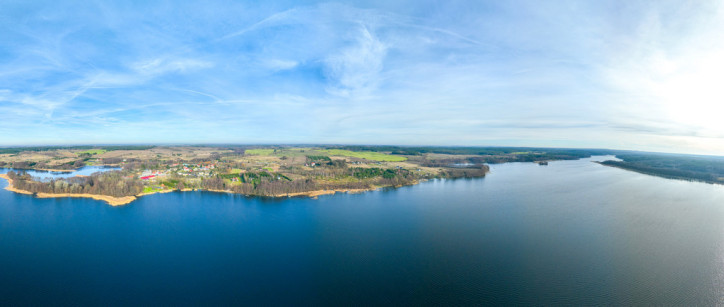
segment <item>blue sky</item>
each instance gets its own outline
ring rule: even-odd
[[[718,1],[388,1],[317,2],[311,1],[61,1],[0,1],[0,145],[158,143],[308,143],[532,146],[616,148],[724,155],[724,3]]]

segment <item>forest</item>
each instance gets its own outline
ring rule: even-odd
[[[346,146],[327,146],[328,149],[340,149],[354,151],[362,151],[389,152],[394,155],[401,155],[420,156],[431,153],[437,154],[458,155],[474,155],[481,156],[479,162],[480,163],[531,162],[549,160],[571,160],[587,158],[593,155],[607,155],[614,154],[615,151],[603,149],[576,149],[554,148],[514,147],[454,147],[432,146],[376,146],[348,145]]]
[[[632,153],[617,154],[617,157],[624,161],[610,161],[600,162],[604,165],[617,167],[646,174],[668,178],[701,181],[711,183],[715,183],[724,184],[724,157],[711,156],[683,155],[655,153],[642,153],[630,152]]]
[[[150,149],[156,146],[144,145],[112,145],[110,146],[40,146],[18,147],[12,147],[0,148],[0,154],[16,154],[25,152],[49,151],[54,150],[79,150],[102,149],[109,151],[118,150],[143,150]]]

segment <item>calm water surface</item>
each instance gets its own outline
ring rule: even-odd
[[[147,196],[127,206],[113,207],[89,199],[37,199],[0,190],[0,305],[15,304],[229,304],[299,305],[355,303],[362,304],[562,304],[587,305],[598,304],[724,305],[724,186],[656,178],[579,160],[553,162],[547,166],[525,163],[495,165],[485,179],[432,181],[409,187],[351,195],[324,196],[319,198],[264,199],[205,192],[170,193]]]

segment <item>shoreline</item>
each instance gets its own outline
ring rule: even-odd
[[[199,189],[199,191],[222,193],[234,194],[247,196],[258,197],[283,198],[281,197],[305,197],[316,198],[323,195],[332,195],[338,193],[343,193],[356,194],[371,191],[377,190],[385,186],[374,186],[376,187],[357,189],[334,189],[316,190],[300,192],[286,193],[277,194],[269,195],[256,195],[235,193],[229,190],[207,190]],[[419,183],[420,182],[416,182],[411,185]]]
[[[107,203],[111,206],[119,206],[128,204],[136,200],[138,198],[134,196],[116,197],[103,195],[89,194],[73,194],[67,193],[63,194],[37,193],[35,196],[38,198],[91,198],[95,200],[105,201]]]
[[[5,174],[0,174],[0,178],[8,180],[8,186],[4,189],[6,190],[20,194],[29,195],[33,195],[38,198],[91,198],[97,200],[104,201],[112,206],[118,206],[127,204],[132,202],[138,199],[134,196],[116,197],[104,195],[88,194],[78,194],[64,193],[60,194],[46,193],[34,193],[29,191],[23,190],[18,189],[13,186],[13,180]]]
[[[8,180],[8,185],[5,189],[15,193],[33,196],[40,198],[89,198],[105,202],[111,206],[120,206],[129,204],[141,197],[149,195],[176,192],[204,191],[209,192],[233,194],[251,197],[268,197],[272,198],[293,197],[309,197],[316,200],[318,196],[329,195],[340,193],[357,194],[389,187],[399,188],[405,186],[412,186],[428,180],[416,180],[407,185],[373,186],[368,188],[350,189],[327,189],[269,195],[259,195],[235,193],[230,190],[212,190],[185,188],[181,190],[176,189],[172,189],[138,194],[134,196],[115,197],[106,195],[92,194],[83,194],[61,193],[57,194],[51,193],[34,193],[29,191],[17,189],[13,187],[13,181],[5,174],[0,174],[0,178]]]
[[[609,164],[604,163],[600,161],[595,161],[593,162],[603,166],[611,167],[623,170],[637,173],[650,176],[673,180],[679,180],[693,182],[697,182],[709,184],[720,185],[724,185],[724,181],[710,180],[705,179],[688,177],[680,175],[671,175],[659,173],[654,170],[644,170],[628,167],[627,165]]]
[[[34,193],[29,191],[21,190],[14,188],[12,179],[5,174],[0,174],[0,178],[8,180],[8,185],[5,189],[19,194],[32,195],[38,198],[91,198],[95,200],[103,201],[112,206],[119,206],[128,204],[143,196],[173,192],[177,191],[182,192],[197,191],[201,191],[221,193],[235,194],[247,196],[266,197],[278,198],[285,197],[309,197],[315,199],[323,195],[332,195],[338,193],[344,193],[355,194],[377,190],[386,186],[376,186],[368,188],[358,189],[330,189],[278,194],[265,196],[261,195],[251,195],[235,193],[229,190],[210,190],[186,188],[181,190],[172,189],[147,193],[141,193],[135,196],[116,197],[112,196],[92,194],[80,194],[62,193],[58,194],[50,193]],[[415,185],[420,183],[420,181],[415,181],[410,185]]]
[[[0,174],[0,178],[6,179],[8,182],[8,186],[4,189],[16,193],[28,195],[32,195],[33,193],[28,191],[16,189],[13,185],[13,181],[10,177],[5,174]]]

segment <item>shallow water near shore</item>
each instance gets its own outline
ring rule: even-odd
[[[547,167],[527,162],[492,165],[490,174],[483,179],[435,180],[403,188],[305,198],[262,198],[210,192],[178,192],[145,196],[126,206],[114,207],[90,199],[38,199],[0,189],[0,304],[248,304],[305,305],[328,304],[522,304],[549,305],[636,304],[715,305],[724,303],[724,186],[659,178],[600,165],[585,159],[576,161],[552,161]]]

